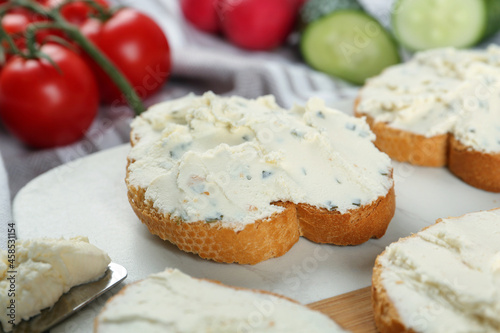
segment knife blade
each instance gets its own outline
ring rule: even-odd
[[[81,285],[71,288],[69,292],[65,294],[50,308],[42,310],[41,314],[34,317],[27,321],[24,321],[15,326],[12,333],[39,333],[44,332],[84,307],[103,294],[108,291],[122,281],[127,277],[127,270],[121,265],[114,263],[110,263],[104,276],[96,281]]]

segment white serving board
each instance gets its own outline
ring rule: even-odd
[[[384,237],[358,246],[339,247],[330,245],[319,245],[302,238],[286,255],[253,266],[232,264],[223,264],[201,259],[196,255],[182,252],[173,245],[150,234],[134,214],[127,200],[124,178],[128,145],[124,145],[98,153],[56,168],[35,179],[19,192],[14,201],[13,210],[19,238],[88,236],[91,242],[108,252],[113,261],[125,266],[130,274],[124,283],[129,283],[163,270],[167,267],[175,267],[195,277],[214,279],[229,285],[263,289],[280,293],[304,303],[313,302],[370,285],[372,266],[377,255],[390,243],[417,231],[442,217],[457,216],[469,212],[490,209],[500,206],[500,195],[479,190],[467,185],[455,177],[445,168],[416,167],[403,163],[394,163],[394,175],[396,183],[397,207],[396,213]],[[91,332],[94,319],[108,297],[103,297],[86,309],[62,323],[50,332]],[[352,101],[346,101],[336,106],[344,110],[352,110]]]

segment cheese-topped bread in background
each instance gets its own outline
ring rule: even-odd
[[[380,75],[369,80],[361,90],[355,106],[355,115],[366,117],[377,137],[375,144],[383,151],[396,160],[424,166],[441,166],[448,165],[451,171],[466,182],[478,188],[496,192],[500,191],[500,118],[500,47],[492,46],[485,50],[473,50],[439,49],[419,53],[409,62],[388,68]]]
[[[108,301],[96,319],[94,332],[99,333],[154,332],[175,332],[182,333],[215,332],[297,332],[324,333],[346,332],[327,316],[284,297],[264,291],[229,287],[214,281],[193,278],[175,269],[168,269],[163,272],[154,274],[143,280],[130,284]]]
[[[132,148],[128,157],[127,182],[129,200],[136,214],[152,233],[175,244],[181,249],[216,261],[252,264],[286,253],[301,235],[315,242],[343,245],[360,244],[373,237],[382,237],[394,213],[395,203],[390,159],[373,145],[374,136],[364,120],[351,117],[326,107],[320,99],[311,99],[304,108],[297,106],[289,111],[279,107],[271,95],[252,100],[237,97],[220,97],[210,92],[200,96],[192,95],[155,105],[133,121],[131,135]]]
[[[373,273],[372,295],[375,320],[378,328],[382,333],[389,332],[500,332],[500,208],[495,210],[472,213],[456,218],[439,219],[435,224],[413,235],[392,244],[377,258]]]
[[[87,237],[76,237],[69,239],[53,239],[45,238],[26,240],[17,240],[15,244],[15,263],[9,262],[8,252],[0,249],[0,306],[2,310],[0,314],[0,321],[4,331],[10,332],[13,327],[12,322],[16,324],[40,313],[40,311],[55,304],[58,299],[71,288],[78,285],[94,281],[103,276],[111,260],[104,251],[89,243]],[[15,310],[12,317],[10,312],[11,300],[14,300]],[[11,284],[15,284],[15,288],[11,288]]]

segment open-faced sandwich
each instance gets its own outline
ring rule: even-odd
[[[200,96],[192,95],[155,105],[133,121],[131,136],[132,149],[129,155],[126,180],[129,200],[136,214],[152,233],[175,244],[182,250],[199,254],[201,257],[229,263],[254,264],[266,259],[283,255],[303,236],[315,242],[342,245],[355,245],[383,235],[394,213],[395,203],[391,163],[389,157],[373,145],[374,136],[366,122],[329,108],[320,99],[312,99],[303,107],[296,106],[291,111],[279,107],[272,96],[250,100],[239,97],[220,97],[210,92]]]
[[[369,80],[361,90],[355,106],[355,115],[366,116],[367,120],[376,136],[375,145],[396,160],[424,166],[448,166],[453,173],[471,185],[489,191],[500,192],[500,121],[500,47],[492,46],[486,50],[474,50],[438,49],[419,53],[409,62],[386,69],[382,74]]]

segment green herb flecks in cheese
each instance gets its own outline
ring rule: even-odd
[[[364,120],[351,117],[338,111],[327,108],[320,99],[311,99],[304,107],[296,106],[289,111],[279,107],[271,95],[252,100],[236,97],[219,97],[212,93],[207,93],[202,96],[189,95],[183,98],[156,105],[135,119],[132,125],[133,132],[139,139],[130,152],[129,181],[130,185],[147,189],[146,196],[160,212],[187,222],[222,220],[237,230],[241,230],[246,224],[269,217],[274,213],[281,212],[284,208],[271,204],[278,201],[309,204],[320,208],[335,209],[342,213],[370,203],[381,196],[385,196],[392,185],[390,159],[373,146],[374,136]]]

